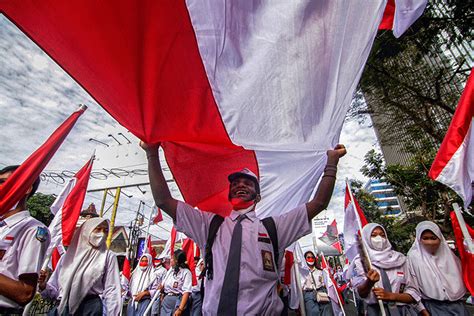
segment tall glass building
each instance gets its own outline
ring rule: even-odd
[[[387,183],[382,180],[370,179],[364,187],[365,191],[366,191],[373,195],[380,210],[383,211],[384,215],[397,217],[403,213],[400,204],[399,200],[392,187]]]

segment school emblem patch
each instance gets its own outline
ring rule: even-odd
[[[44,227],[37,227],[37,229],[36,236],[35,236],[37,240],[41,242],[45,242],[48,238],[49,233],[47,229]]]

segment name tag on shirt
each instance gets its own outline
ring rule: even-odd
[[[258,240],[259,242],[263,242],[269,244],[271,244],[271,241],[267,233],[263,233],[259,232],[258,235]]]
[[[263,269],[266,271],[275,271],[275,268],[273,260],[273,256],[271,251],[263,250],[261,250],[262,259],[263,265]]]

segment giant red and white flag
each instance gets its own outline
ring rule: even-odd
[[[14,207],[30,188],[59,148],[71,130],[74,126],[78,119],[87,108],[84,104],[79,109],[70,115],[51,135],[46,142],[27,158],[0,187],[0,215],[2,215]]]
[[[344,223],[343,233],[344,237],[344,248],[345,254],[351,262],[358,253],[358,240],[356,236],[358,235],[364,226],[368,223],[363,212],[354,196],[353,195],[349,184],[346,180],[345,204]]]
[[[337,144],[344,119],[371,48],[386,6],[386,0],[313,1],[264,0],[257,4],[247,0],[173,0],[117,1],[5,0],[0,3],[0,11],[31,38],[77,81],[120,123],[141,139],[149,143],[162,142],[168,164],[184,198],[189,204],[223,215],[229,213],[227,174],[246,167],[260,177],[263,198],[256,212],[262,217],[287,210],[307,201],[322,173],[326,158],[326,151]]]
[[[429,177],[446,185],[455,191],[462,199],[466,208],[470,205],[472,199],[474,175],[474,129],[473,125],[474,115],[474,75],[471,69],[471,73],[465,87],[446,135],[437,154],[429,172]]]
[[[52,213],[55,215],[49,226],[49,230],[51,235],[51,241],[46,254],[47,261],[57,246],[68,246],[71,240],[82,208],[86,193],[94,158],[93,155],[82,168],[68,182],[56,199],[51,208]]]

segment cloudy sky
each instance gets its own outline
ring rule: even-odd
[[[15,26],[0,14],[0,141],[1,147],[0,168],[12,164],[18,164],[28,157],[36,148],[40,146],[62,121],[82,103],[87,104],[89,108],[76,125],[57,153],[46,168],[47,172],[68,170],[75,172],[86,162],[96,147],[101,145],[88,139],[93,138],[111,144],[115,141],[106,135],[121,129],[118,123],[109,115],[72,79]],[[343,128],[340,142],[346,145],[349,154],[339,163],[337,187],[328,210],[334,213],[338,221],[338,226],[342,227],[342,219],[344,192],[344,177],[355,178],[366,181],[359,170],[363,163],[363,156],[369,150],[378,146],[374,132],[368,123],[362,126],[353,121],[347,121]],[[153,202],[148,192],[144,195],[137,189],[126,189],[125,192],[129,197],[122,195],[117,220],[118,225],[127,225],[133,220],[140,200],[146,202],[145,215],[150,213]],[[152,228],[153,235],[160,238],[168,238],[171,225],[170,219],[166,217],[164,222]],[[58,194],[62,186],[50,180],[42,183],[39,192]],[[85,205],[93,202],[99,208],[103,193],[96,192],[87,194]],[[105,207],[109,207],[113,200],[110,196]],[[311,240],[306,237],[302,243],[308,244]],[[134,142],[138,141],[122,130]],[[109,211],[105,217],[111,216]],[[144,191],[150,191],[143,186]]]

